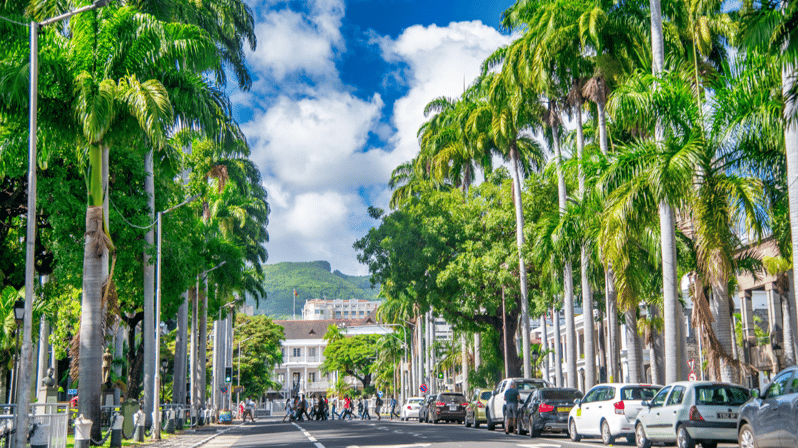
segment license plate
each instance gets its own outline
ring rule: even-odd
[[[458,406],[456,405],[450,405],[449,408],[450,411],[456,411],[458,410]]]
[[[561,412],[565,413],[570,412],[571,408],[572,407],[557,407],[557,412]]]
[[[717,413],[717,418],[722,419],[735,419],[735,421],[738,417],[738,414],[736,413]]]

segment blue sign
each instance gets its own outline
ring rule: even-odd
[[[226,386],[222,386],[221,389],[221,393],[226,394],[228,391],[228,387]]]
[[[68,389],[67,393],[69,394],[67,395],[77,395],[78,391],[77,389]]]
[[[383,393],[382,391],[378,391],[377,394],[381,399],[383,397]]]
[[[421,384],[419,389],[422,393],[426,393],[428,389],[426,384]]]

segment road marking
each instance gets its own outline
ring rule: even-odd
[[[518,444],[517,446],[521,447],[536,448],[559,448],[562,446],[560,445],[540,443],[536,444]]]
[[[424,444],[417,444],[395,445],[379,445],[361,446],[351,445],[346,448],[401,448],[428,447],[432,445],[429,442]]]
[[[301,431],[310,442],[314,443],[317,448],[325,448],[325,446],[321,443],[307,431],[296,423],[295,422],[291,422],[292,426],[293,425]]]

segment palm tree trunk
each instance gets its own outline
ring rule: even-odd
[[[782,70],[782,91],[785,103],[784,111],[785,125],[784,135],[786,151],[787,167],[787,176],[789,211],[792,236],[792,267],[798,266],[798,121],[795,120],[797,107],[789,93],[794,88],[797,74],[792,64],[785,64]],[[792,275],[790,285],[793,292],[798,290],[798,276]],[[789,330],[785,327],[785,333]]]
[[[540,317],[541,323],[541,354],[546,353],[548,349],[548,337],[547,333],[546,312]],[[550,381],[549,362],[549,355],[545,354],[541,366],[542,376],[545,380]]]
[[[599,128],[599,144],[601,152],[606,156],[608,153],[608,140],[607,133],[606,112],[605,105],[606,101],[602,99],[596,102],[597,108],[597,116]]]
[[[175,342],[175,348],[173,388],[173,397],[172,402],[175,404],[186,404],[186,364],[187,342],[188,312],[188,299],[189,301],[188,290],[182,294],[183,301],[178,309],[177,322],[177,330]]]
[[[199,285],[198,292],[199,311],[198,348],[198,384],[199,382],[198,395],[199,401],[196,403],[202,408],[206,408],[206,389],[207,381],[206,374],[207,352],[207,322],[208,298],[207,279]]]
[[[637,383],[641,382],[641,373],[640,369],[641,365],[639,354],[640,350],[640,340],[637,333],[637,309],[634,307],[625,311],[624,315],[625,319],[627,350],[627,363],[629,376],[628,381],[632,383]]]
[[[555,378],[557,387],[564,387],[562,367],[562,355],[561,350],[562,346],[561,341],[560,316],[559,310],[553,310],[554,336],[554,350]]]
[[[723,349],[727,355],[731,356],[732,350],[732,337],[730,323],[730,312],[728,302],[727,284],[721,278],[720,281],[713,282],[710,307],[715,320],[712,325],[717,338]],[[734,382],[734,367],[725,359],[721,359],[721,381],[728,382]]]
[[[664,362],[662,355],[663,344],[662,333],[658,331],[655,327],[652,331],[652,343],[650,349],[650,362],[652,374],[652,384],[660,384],[663,380]],[[651,305],[649,309],[652,315],[652,319],[657,320],[661,317],[660,310],[656,305]]]
[[[614,284],[614,275],[611,268],[608,267],[605,271],[605,293],[607,324],[607,381],[611,383],[620,381],[620,377],[618,369],[620,363],[619,330],[617,300],[617,296]]]
[[[781,303],[782,307],[783,327],[783,342],[785,362],[786,365],[793,365],[795,358],[794,337],[792,329],[793,327],[793,309],[790,305],[790,298],[786,291],[783,290]]]
[[[143,286],[144,298],[143,308],[144,312],[143,332],[144,346],[144,404],[145,426],[151,426],[154,401],[153,393],[154,371],[156,367],[155,362],[155,349],[154,292],[155,285],[154,266],[148,251],[154,246],[154,228],[150,227],[145,234],[145,248],[143,256],[143,266],[144,282]],[[153,152],[151,148],[145,157],[145,195],[147,195],[148,211],[150,222],[154,221],[154,171]]]
[[[521,193],[520,172],[518,164],[518,152],[515,143],[512,143],[510,149],[511,167],[514,192],[513,198],[514,202],[516,219],[516,240],[519,258],[519,272],[521,296],[522,347],[522,354],[524,365],[524,377],[529,378],[531,374],[529,318],[527,287],[527,276],[525,262],[522,253],[524,242],[524,236],[523,232],[524,222],[523,208],[521,198]]]

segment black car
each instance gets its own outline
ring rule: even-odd
[[[462,393],[448,392],[443,392],[432,397],[427,406],[426,421],[431,422],[434,424],[440,421],[453,421],[463,423],[466,416],[466,408],[468,404],[466,398]]]
[[[584,396],[578,389],[566,388],[542,388],[531,393],[520,407],[519,414],[516,424],[516,432],[520,434],[529,433],[531,437],[537,437],[542,432],[568,432],[568,416],[575,401],[580,399]]]
[[[794,366],[780,372],[768,386],[760,393],[757,389],[753,389],[753,397],[740,408],[737,425],[739,448],[774,447],[788,447],[793,448],[798,446],[798,426],[795,421],[798,416],[798,367]]]
[[[425,397],[424,402],[420,405],[419,412],[419,422],[429,422],[429,411],[430,403],[433,402],[436,396],[434,395],[429,395]]]

